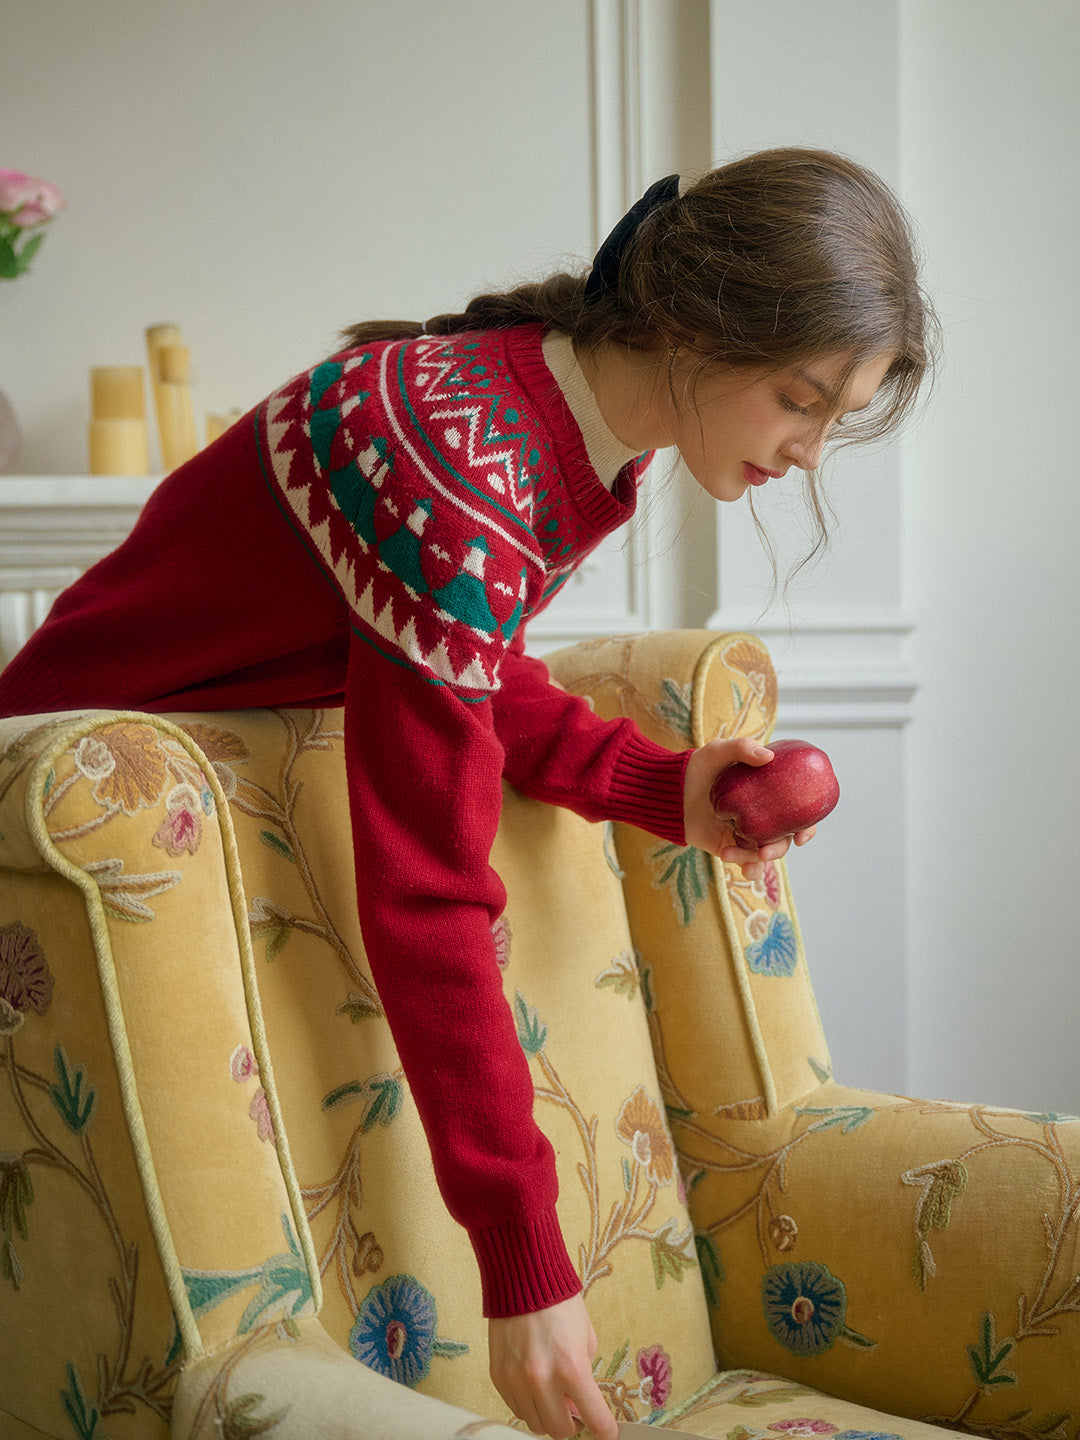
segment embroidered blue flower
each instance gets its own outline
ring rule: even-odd
[[[433,1355],[459,1355],[467,1352],[467,1345],[439,1340],[435,1335],[437,1319],[434,1297],[411,1275],[400,1274],[390,1278],[369,1292],[362,1304],[349,1337],[350,1351],[362,1364],[412,1389],[428,1375]]]
[[[762,1299],[766,1321],[773,1337],[791,1353],[802,1356],[817,1355],[828,1349],[845,1329],[847,1298],[843,1283],[825,1267],[814,1262],[791,1262],[773,1266],[765,1274],[762,1285]]]
[[[761,940],[749,946],[746,951],[746,960],[751,970],[758,974],[772,976],[789,976],[793,974],[798,960],[798,948],[794,928],[790,919],[784,912],[777,912],[771,918],[767,932]]]
[[[851,1429],[842,1431],[833,1436],[831,1440],[901,1440],[900,1436],[892,1432],[885,1432],[858,1430]]]

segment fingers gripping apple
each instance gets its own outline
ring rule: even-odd
[[[717,815],[731,819],[737,842],[754,848],[814,826],[834,809],[841,791],[827,754],[819,748],[800,739],[787,739],[769,745],[774,757],[761,767],[740,762],[727,767],[717,777],[709,795]]]

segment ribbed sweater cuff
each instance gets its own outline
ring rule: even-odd
[[[481,1275],[484,1317],[502,1318],[549,1308],[580,1292],[581,1282],[568,1256],[554,1208],[540,1216],[518,1224],[509,1223],[469,1232]]]
[[[623,747],[611,784],[607,806],[610,819],[625,821],[678,845],[685,845],[685,772],[692,750],[673,752],[639,734],[631,733]]]

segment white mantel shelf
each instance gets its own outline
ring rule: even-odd
[[[125,538],[160,477],[58,476],[0,475],[0,665],[6,663],[44,617],[56,595]]]

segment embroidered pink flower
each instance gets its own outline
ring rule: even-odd
[[[769,900],[774,907],[779,904],[781,896],[781,889],[779,873],[774,863],[770,861],[765,864],[763,881],[765,892]]]
[[[50,1003],[54,981],[34,931],[17,921],[0,928],[0,996],[16,1011],[32,1010],[43,1015]]]
[[[826,1436],[836,1434],[838,1427],[825,1420],[818,1420],[806,1418],[793,1418],[772,1423],[768,1427],[769,1431],[777,1432],[790,1436]]]
[[[239,1083],[243,1083],[253,1076],[258,1074],[258,1068],[251,1051],[246,1045],[241,1043],[235,1049],[230,1059],[230,1072],[233,1080]]]
[[[249,1109],[249,1115],[256,1122],[259,1140],[272,1142],[276,1139],[265,1090],[260,1086],[253,1097]]]
[[[670,1397],[672,1385],[672,1365],[670,1357],[660,1345],[656,1345],[639,1351],[636,1360],[638,1373],[641,1378],[640,1393],[642,1399],[647,1401],[652,1409],[656,1410],[662,1408]]]
[[[167,816],[153,838],[154,845],[164,848],[170,856],[176,857],[185,852],[194,855],[198,848],[202,831],[202,799],[190,785],[182,784],[174,787],[166,799]]]

